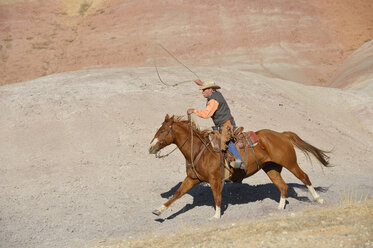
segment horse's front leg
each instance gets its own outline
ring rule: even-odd
[[[200,183],[201,182],[197,179],[194,179],[187,176],[184,180],[183,182],[175,193],[171,198],[170,200],[169,200],[165,203],[159,208],[153,211],[152,213],[158,216],[163,212],[176,200],[182,196],[186,193],[196,185]]]
[[[216,178],[209,181],[212,190],[216,207],[215,210],[215,215],[210,219],[220,219],[221,215],[221,206],[222,198],[221,194],[224,184],[224,180],[223,180],[220,178]]]

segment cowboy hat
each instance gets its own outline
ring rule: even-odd
[[[220,89],[221,87],[216,84],[214,83],[216,82],[209,81],[205,81],[199,88],[199,90],[202,90],[210,88],[216,89]]]

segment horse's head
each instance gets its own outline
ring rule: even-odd
[[[159,128],[151,142],[150,148],[149,149],[149,153],[151,154],[155,154],[162,149],[167,146],[173,143],[174,141],[174,135],[172,130],[172,126],[174,122],[174,116],[171,117],[170,118],[168,114],[165,117],[165,119],[160,128]]]

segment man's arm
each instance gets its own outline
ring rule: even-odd
[[[188,113],[191,112],[202,118],[206,118],[205,119],[209,118],[214,114],[217,109],[219,104],[215,99],[211,99],[208,103],[205,109],[206,110],[202,110],[190,109],[189,108]],[[192,111],[189,111],[190,110]]]
[[[193,81],[198,85],[201,86],[203,85],[203,82],[199,79],[197,79]]]

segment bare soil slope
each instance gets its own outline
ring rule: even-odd
[[[214,205],[211,191],[206,184],[199,185],[179,200],[159,219],[150,212],[165,202],[175,191],[185,176],[185,162],[179,151],[162,160],[148,154],[149,143],[166,114],[184,115],[189,107],[203,108],[206,102],[194,84],[188,83],[173,87],[168,87],[160,83],[153,68],[110,68],[79,71],[52,75],[35,80],[0,87],[0,231],[0,247],[52,247],[93,246],[104,240],[120,240],[149,233],[162,234],[171,233],[186,226],[197,227],[205,223],[218,224],[207,220],[214,214]],[[321,196],[326,200],[328,207],[338,206],[347,194],[353,193],[358,198],[370,198],[373,187],[371,176],[373,172],[372,114],[373,104],[372,96],[362,91],[345,90],[303,85],[284,80],[271,78],[238,69],[204,68],[195,69],[201,77],[215,80],[222,88],[238,124],[249,130],[268,128],[278,131],[295,131],[301,138],[322,149],[331,150],[331,164],[336,167],[322,169],[315,160],[308,161],[302,153],[298,154],[300,164]],[[226,184],[223,190],[223,214],[220,223],[231,223],[277,213],[289,214],[311,206],[322,207],[312,202],[305,186],[286,170],[282,174],[290,187],[287,207],[282,213],[277,210],[279,192],[263,172],[244,180],[243,184]],[[161,68],[162,77],[168,82],[177,82],[191,75],[190,71],[178,68]],[[200,121],[201,129],[212,126],[211,120]],[[163,152],[172,150],[172,145]]]

